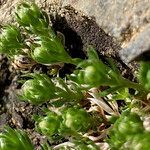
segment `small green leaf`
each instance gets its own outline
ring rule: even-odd
[[[89,46],[87,50],[88,58],[91,60],[95,60],[93,61],[98,60],[99,60],[98,54],[97,53],[93,47],[91,46]]]
[[[13,130],[13,129],[9,127],[5,127],[4,132],[5,133],[1,133],[0,136],[0,149],[3,150],[32,150],[34,149],[32,144],[29,138],[26,133],[20,130]]]
[[[144,86],[146,90],[150,91],[150,62],[141,62],[140,65],[141,63],[140,67],[139,74],[138,78],[139,76],[139,79],[140,83]]]

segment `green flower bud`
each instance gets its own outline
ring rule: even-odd
[[[96,51],[90,46],[87,50],[88,59],[84,61],[82,61],[78,64],[78,68],[83,68],[74,74],[76,75],[78,81],[80,84],[84,84],[90,87],[104,86],[108,86],[112,80],[109,74],[110,68],[106,65],[100,60]]]
[[[92,124],[92,120],[90,116],[85,110],[81,108],[74,107],[72,108],[68,108],[64,111],[62,116],[63,120],[63,124],[67,127],[74,131],[85,132],[89,129],[91,128]]]
[[[97,69],[95,69],[97,68],[93,66],[89,66],[85,68],[84,75],[84,82],[91,85],[97,85],[98,84],[99,85],[102,81],[103,83],[104,78],[100,75],[102,74],[97,74],[99,73]]]
[[[40,119],[37,125],[38,130],[44,135],[52,137],[51,136],[58,133],[58,130],[60,126],[60,123],[61,119],[57,114],[53,113],[48,113],[47,116],[42,118],[42,116]]]
[[[108,142],[110,145],[111,149],[122,149],[122,148],[126,142],[132,141],[132,138],[137,135],[139,134],[143,134],[144,133],[144,129],[142,120],[140,118],[136,113],[132,113],[128,111],[125,111],[115,123],[113,127],[110,131],[109,135],[110,139],[109,138]],[[124,147],[123,149],[125,149]]]
[[[49,19],[47,13],[41,11],[40,9],[35,3],[31,2],[32,3],[21,3],[17,8],[16,15],[16,19],[20,25],[24,26],[28,30],[32,33],[36,34],[41,35],[49,36],[50,34],[54,34],[50,27],[48,27],[49,25]]]
[[[33,52],[32,54],[32,58],[39,63],[44,64],[49,64],[49,61],[51,63],[56,61],[54,56],[53,58],[49,53],[47,49],[43,47],[36,47]]]
[[[99,65],[95,63],[96,64],[91,64],[90,62],[88,66],[88,62],[87,61],[86,66],[81,67],[84,68],[77,73],[77,78],[80,84],[85,84],[89,86],[90,87],[96,87],[101,85],[105,85],[105,83],[108,83],[109,79],[107,74],[104,74]]]
[[[129,149],[134,150],[134,149],[137,150],[148,150],[150,147],[150,133],[148,132],[146,132],[146,133],[134,135],[134,137],[133,137],[131,142],[129,146],[128,147]]]
[[[36,25],[39,21],[40,16],[41,18],[41,13],[39,8],[38,7],[35,3],[30,3],[30,4],[23,2],[25,3],[20,3],[22,4],[18,5],[16,13],[16,18],[20,25],[27,26],[29,27],[31,25]]]
[[[26,100],[34,104],[38,104],[43,103],[50,99],[55,98],[55,87],[53,83],[47,75],[41,74],[37,74],[33,76],[33,79],[30,79],[24,83],[21,89],[21,93],[20,97],[24,100]]]
[[[32,58],[36,61],[42,64],[50,64],[62,62],[71,63],[72,59],[71,58],[65,50],[63,46],[60,42],[55,36],[55,38],[51,38],[41,37],[41,47],[37,47],[33,50],[32,54]]]
[[[142,120],[140,118],[136,113],[125,113],[127,112],[123,113],[119,119],[115,122],[113,130],[117,130],[119,134],[132,135],[136,133],[142,133],[144,129]]]
[[[14,130],[9,127],[6,127],[3,134],[2,132],[0,135],[0,149],[3,150],[32,150],[34,149],[32,144],[29,138],[26,133],[20,130]]]
[[[144,130],[143,123],[139,116],[136,114],[135,113],[131,113],[130,115],[122,117],[123,118],[118,119],[118,125],[117,129],[120,134],[131,135],[133,135],[137,133],[142,133]]]
[[[23,44],[21,36],[20,31],[17,27],[12,25],[9,25],[7,26],[3,29],[1,34],[0,37],[0,52],[5,53],[12,56],[12,55],[16,55],[16,54],[20,53],[20,50],[23,46]]]

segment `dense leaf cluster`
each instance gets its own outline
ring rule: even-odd
[[[43,116],[35,116],[35,124],[37,131],[46,136],[49,141],[43,145],[43,150],[56,149],[95,150],[99,149],[95,143],[84,135],[91,130],[100,132],[98,131],[101,122],[99,117],[95,117],[91,112],[91,114],[87,111],[91,107],[94,111],[94,109],[101,115],[103,115],[104,123],[109,124],[105,112],[109,108],[106,101],[105,105],[103,100],[108,100],[108,102],[118,100],[125,100],[125,104],[127,98],[131,100],[135,98],[141,102],[145,100],[148,101],[148,95],[150,92],[150,62],[141,62],[137,77],[138,82],[136,83],[124,78],[117,68],[112,59],[106,59],[104,63],[99,57],[92,45],[87,48],[87,59],[83,60],[79,58],[72,58],[65,49],[61,39],[53,30],[51,26],[49,26],[49,16],[44,12],[33,2],[21,2],[16,9],[15,16],[18,25],[7,25],[2,29],[0,37],[0,53],[3,53],[13,60],[22,55],[32,60],[36,63],[54,66],[61,63],[68,63],[73,64],[76,68],[72,74],[68,75],[64,78],[59,77],[59,71],[57,75],[50,78],[49,75],[37,73],[31,73],[24,75],[31,79],[25,80],[18,94],[19,98],[27,102],[37,105],[46,104],[47,108]],[[150,138],[150,133],[145,131],[142,120],[140,118],[137,114],[126,111],[124,111],[114,125],[112,129],[110,130],[108,143],[110,144],[111,149],[117,150],[120,149],[129,149],[134,150],[134,148],[141,150],[147,150],[150,146],[149,142]],[[33,149],[31,142],[25,133],[19,130],[14,130],[10,128],[6,128],[4,132],[0,134],[0,150],[9,150],[14,149],[18,150],[22,149],[27,150]],[[58,139],[66,138],[64,139],[68,141],[55,147],[50,145],[51,141]],[[97,105],[101,99],[102,106],[98,105],[99,109],[91,102],[89,107],[89,98],[91,101],[94,97]],[[93,88],[100,92],[95,95],[90,93]],[[132,94],[128,93],[131,88],[134,92]],[[86,107],[82,100],[87,101],[87,105]],[[132,102],[128,106],[132,107]],[[98,96],[100,99],[96,100]],[[105,107],[104,110],[101,108]]]
[[[145,150],[149,149],[150,145],[149,140],[150,142],[150,132],[146,131],[143,126],[143,122],[140,118],[136,113],[131,113],[130,111],[127,111],[123,112],[119,119],[116,121],[113,127],[110,131],[109,135],[109,139],[108,141],[112,150],[118,150],[118,149],[122,150],[127,149],[132,150],[136,149],[137,150]]]

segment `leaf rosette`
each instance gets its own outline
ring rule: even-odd
[[[20,94],[19,94],[22,100],[28,101],[34,104],[40,104],[45,102],[53,98],[55,98],[55,88],[54,84],[48,76],[44,74],[33,74],[31,75],[33,78],[26,81],[22,86]]]

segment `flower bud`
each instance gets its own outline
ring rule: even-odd
[[[47,76],[43,74],[38,74],[34,75],[33,79],[30,79],[24,83],[21,89],[21,93],[20,97],[24,100],[26,100],[34,104],[38,104],[43,103],[50,99],[55,98],[55,87],[53,83],[48,76]]]
[[[101,73],[101,71],[97,66],[93,64],[94,65],[89,65],[85,67],[85,69],[80,70],[77,74],[77,76],[79,83],[89,85],[87,86],[94,87],[99,86],[105,84],[105,83],[108,79],[106,74],[105,76],[102,71]]]
[[[67,53],[62,45],[59,40],[54,38],[54,39],[49,38],[45,39],[44,37],[44,41],[42,38],[41,44],[42,42],[41,47],[37,47],[33,50],[32,54],[32,58],[36,61],[42,64],[50,64],[63,62],[66,63],[64,62],[68,63],[71,62],[71,58],[68,53]]]
[[[114,126],[114,129],[117,130],[119,134],[126,135],[133,135],[137,133],[142,133],[144,129],[142,120],[140,118],[136,113],[124,112],[122,115],[117,121]]]
[[[104,77],[103,79],[100,73],[99,75],[98,69],[97,71],[96,67],[92,66],[89,66],[85,68],[84,77],[84,82],[90,84],[94,85],[99,84],[103,81],[101,80],[104,80]]]
[[[110,139],[108,141],[110,145],[111,148],[114,149],[122,149],[121,147],[125,146],[124,145],[124,143],[129,142],[134,137],[140,134],[144,134],[144,130],[145,130],[143,126],[143,123],[139,116],[135,113],[131,113],[131,112],[127,110],[128,111],[123,112],[119,119],[116,121],[113,127],[110,131],[109,135]]]
[[[41,118],[43,117],[41,117],[40,120],[37,125],[38,130],[40,130],[40,131],[43,135],[50,136],[54,135],[54,134],[58,133],[58,130],[60,126],[60,122],[61,120],[59,116],[57,114],[49,112],[46,117]]]
[[[133,139],[132,140],[130,146],[129,144],[127,148],[131,149],[142,150],[148,150],[150,147],[150,133],[148,132],[144,132],[146,133],[134,135]]]
[[[16,14],[16,18],[20,25],[27,26],[29,27],[31,25],[37,24],[39,21],[40,16],[41,18],[41,14],[40,10],[36,4],[34,3],[29,4],[24,2],[25,3],[20,3],[22,4],[18,5],[17,10],[15,14]]]
[[[134,114],[132,114],[129,116],[124,117],[124,118],[120,123],[118,127],[118,132],[120,132],[122,134],[129,134],[127,135],[138,133],[143,132],[144,128],[143,129],[143,124],[141,120],[138,115]]]
[[[49,64],[49,61],[51,64],[54,60],[55,63],[55,57],[51,57],[53,56],[49,54],[47,49],[43,47],[36,47],[33,52],[32,54],[32,58],[37,62],[43,64]]]
[[[22,40],[21,36],[20,31],[17,27],[12,25],[9,25],[5,27],[2,31],[0,38],[0,52],[5,53],[9,55],[14,55],[18,54],[20,50],[23,46]]]
[[[90,116],[85,110],[81,108],[74,107],[72,108],[67,108],[63,113],[62,117],[63,119],[63,123],[64,125],[72,130],[81,132],[85,132],[89,129],[91,128],[92,124],[92,120]]]

